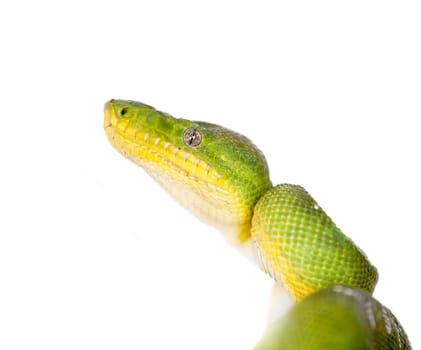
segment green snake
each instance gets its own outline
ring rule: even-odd
[[[262,269],[287,290],[296,304],[284,317],[270,325],[257,345],[255,349],[411,349],[410,344],[404,330],[391,312],[371,296],[378,279],[377,271],[364,254],[335,224],[302,186],[286,184],[272,186],[267,163],[263,153],[247,138],[224,127],[209,123],[175,118],[140,102],[121,100],[111,100],[104,105],[104,128],[109,140],[116,150],[130,160],[139,165],[152,177],[179,203],[201,220],[217,228],[230,243],[256,262]]]

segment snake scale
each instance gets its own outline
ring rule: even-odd
[[[255,349],[263,350],[268,349],[359,349],[411,349],[410,343],[402,327],[391,311],[372,297],[378,277],[377,271],[364,254],[336,225],[303,187],[297,185],[283,184],[272,187],[267,163],[263,153],[247,138],[224,127],[209,123],[175,118],[140,102],[121,100],[111,100],[104,105],[104,128],[109,140],[116,150],[130,160],[139,165],[152,177],[179,203],[200,219],[221,231],[228,242],[253,260],[278,283],[286,289],[296,304],[285,316],[269,325]]]

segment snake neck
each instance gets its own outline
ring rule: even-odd
[[[227,227],[228,226],[222,227],[212,222],[210,224],[216,227],[221,232],[222,236],[226,243],[240,253],[244,257],[271,277],[280,286],[284,285],[283,281],[279,278],[279,275],[273,267],[271,262],[263,252],[260,247],[253,232],[256,232],[255,224],[253,218],[259,215],[258,211],[255,210],[261,198],[271,191],[274,187],[270,182],[268,188],[258,197],[256,199],[255,203],[246,210],[249,214],[241,224],[237,224]]]

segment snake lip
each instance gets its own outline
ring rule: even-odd
[[[111,106],[110,102],[106,102],[104,106],[104,119],[103,124],[104,130],[106,130],[110,127],[112,127],[111,116]]]

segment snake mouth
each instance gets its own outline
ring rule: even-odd
[[[103,125],[105,131],[106,129],[106,132],[108,128],[112,127],[111,118],[111,104],[113,100],[108,101],[110,102],[105,103],[104,108],[104,118]]]
[[[112,146],[125,156],[127,156],[127,153],[123,151],[122,146],[118,144],[118,142],[116,138],[115,125],[113,125],[112,120],[112,106],[111,104],[113,100],[108,101],[110,102],[105,103],[104,108],[104,114],[103,127],[105,131],[107,137]]]

